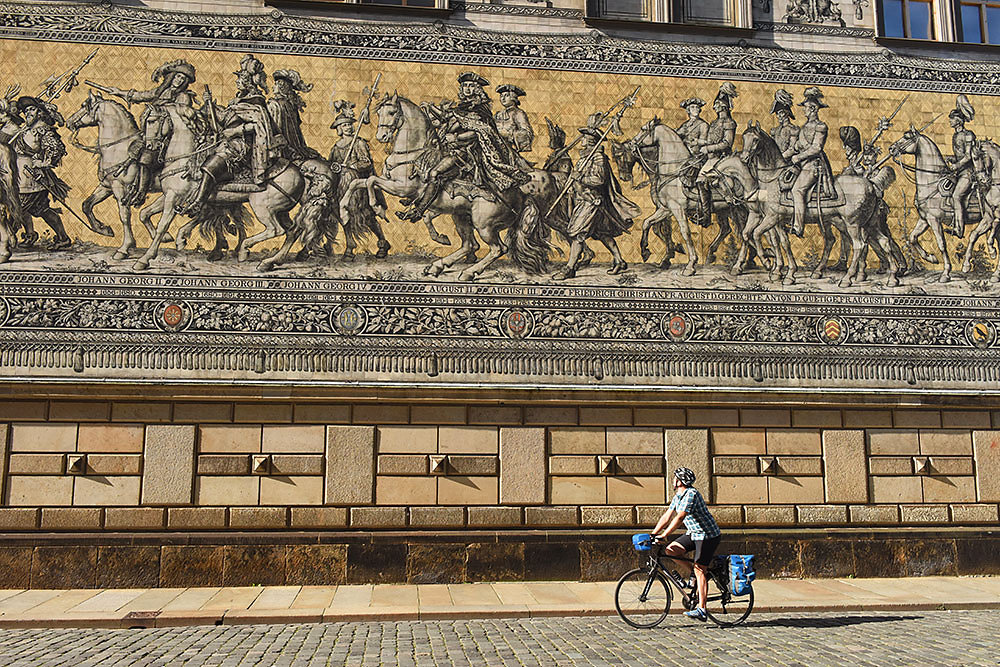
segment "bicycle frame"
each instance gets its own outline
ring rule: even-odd
[[[646,585],[639,600],[645,602],[657,572],[671,583],[680,595],[685,607],[689,609],[696,605],[697,597],[697,590],[691,591],[685,588],[683,580],[672,571],[664,567],[660,561],[665,557],[675,561],[682,561],[694,564],[693,559],[680,556],[670,556],[663,554],[666,545],[657,543],[653,545],[648,557],[647,564],[649,575]],[[710,595],[706,598],[706,602],[720,602],[724,608],[731,600],[731,594],[728,588],[728,582],[720,581],[717,577],[716,582],[721,591],[719,595]],[[714,575],[710,572],[706,572],[707,578]]]

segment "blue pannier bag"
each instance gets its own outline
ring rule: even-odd
[[[635,550],[640,552],[651,551],[653,539],[651,534],[636,534],[632,536],[632,540]]]
[[[755,579],[754,562],[754,555],[729,555],[730,567],[730,591],[732,595],[737,596],[747,595],[751,587],[751,582]]]

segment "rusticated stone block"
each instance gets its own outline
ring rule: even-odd
[[[585,581],[613,581],[623,573],[635,567],[638,563],[637,553],[629,540],[617,539],[613,541],[598,540],[581,542],[579,547],[580,555],[580,580]]]
[[[975,478],[970,476],[937,476],[931,477],[925,476],[918,479],[922,482],[923,494],[923,502],[930,503],[970,503],[976,500]]]
[[[110,403],[98,401],[69,402],[55,401],[50,404],[49,421],[96,422],[94,421],[108,421],[110,417]]]
[[[262,453],[283,454],[308,454],[312,453],[323,454],[325,446],[325,430],[323,426],[317,425],[305,425],[283,426],[264,426],[262,430],[262,440],[261,449]]]
[[[958,574],[963,575],[975,574],[980,575],[1000,575],[1000,558],[996,558],[1000,550],[1000,538],[996,537],[977,536],[971,539],[955,539],[956,553],[956,563]]]
[[[401,528],[406,526],[407,513],[405,507],[357,507],[350,510],[351,528]]]
[[[650,506],[636,506],[637,524],[641,526],[646,526],[653,527],[662,515],[669,507],[665,505],[654,505]],[[710,507],[710,511],[715,515],[715,508]]]
[[[617,455],[651,455],[662,457],[664,450],[663,430],[659,428],[622,428],[608,427],[606,431],[606,450],[608,454]]]
[[[577,540],[572,542],[529,542],[524,545],[525,571],[524,580],[529,581],[578,581],[581,577],[581,567],[580,544]]]
[[[287,509],[283,507],[232,507],[229,513],[229,524],[231,528],[250,529],[270,529],[285,528],[287,524]]]
[[[893,410],[893,426],[896,428],[911,429],[916,428],[941,428],[941,413],[933,410]]]
[[[60,475],[64,474],[66,454],[12,454],[9,459],[8,472],[12,475]],[[0,462],[1,468],[4,462]]]
[[[818,410],[802,409],[802,410],[792,410],[792,426],[798,428],[829,428],[838,429],[842,427],[842,413],[838,410]]]
[[[115,453],[126,454],[130,453],[139,454],[143,451],[144,429],[142,425],[119,424],[82,424],[79,426],[77,451],[82,452]]]
[[[348,526],[348,509],[340,507],[292,507],[291,512],[291,527],[295,529],[319,529],[340,528]]]
[[[926,456],[968,456],[973,454],[971,431],[967,430],[919,430],[919,438],[920,454]]]
[[[223,573],[223,586],[283,585],[286,583],[286,562],[284,545],[226,545],[223,549],[224,558]]]
[[[150,423],[160,423],[171,422],[171,403],[137,402],[113,402],[112,406],[111,419],[115,422],[132,422],[137,424]]]
[[[947,505],[900,505],[901,522],[905,524],[943,524],[949,522],[949,513]]]
[[[803,476],[822,476],[823,472],[822,458],[818,456],[778,456],[778,471],[780,475]]]
[[[292,586],[333,586],[347,583],[347,545],[338,544],[328,545],[288,545],[286,557],[286,584]]]
[[[764,429],[739,429],[715,428],[711,430],[712,448],[713,454],[717,456],[750,455],[763,455],[766,451],[766,433]]]
[[[160,558],[160,548],[156,546],[100,546],[98,550],[97,580],[96,587],[104,589],[151,588],[157,587],[159,580]],[[161,513],[163,510],[152,510]]]
[[[767,477],[737,477],[716,477],[712,479],[712,494],[713,502],[720,504],[763,504],[768,502],[768,494]]]
[[[456,455],[449,455],[448,460],[448,473],[456,475],[478,475],[482,476],[497,475],[499,471],[499,458],[494,456]]]
[[[686,414],[683,408],[637,408],[633,410],[635,426],[645,426],[682,427],[686,425]]]
[[[1000,515],[998,515],[998,506],[994,504],[957,504],[951,506],[952,520],[956,523],[997,523],[1000,519]]]
[[[73,478],[66,476],[52,476],[9,476],[7,486],[8,504],[14,506],[72,505]]]
[[[352,419],[355,424],[405,424],[409,422],[409,405],[377,404],[357,404],[352,407]]]
[[[98,548],[93,546],[41,546],[34,549],[31,567],[31,588],[42,589],[94,589],[97,583],[97,568]]]
[[[326,469],[324,497],[326,504],[339,505],[371,504],[374,500],[375,428],[366,426],[328,426],[326,430]]]
[[[24,424],[16,423],[11,426],[10,451],[15,452],[76,452],[76,445],[78,426],[74,424]]]
[[[432,544],[410,544],[407,553],[407,582],[411,584],[434,584],[463,583],[466,578],[466,548],[464,544],[430,543]]]
[[[195,490],[196,504],[206,506],[237,505],[255,505],[259,503],[260,483],[261,477],[252,475],[244,476],[203,476],[198,476]]]
[[[29,589],[30,581],[33,549],[29,547],[0,547],[0,590]]]
[[[820,431],[808,429],[789,429],[767,428],[766,433],[766,453],[770,455],[799,456],[820,455],[822,451]]]
[[[865,435],[863,431],[855,430],[827,430],[822,433],[823,460],[825,475],[825,498],[827,503],[864,503],[868,501],[868,493],[866,464]]]
[[[774,504],[818,504],[824,501],[823,479],[820,477],[772,476],[767,478],[768,490],[768,502]]]
[[[920,477],[911,476],[901,476],[897,477],[871,477],[872,503],[919,503],[923,501],[923,495]]]
[[[470,406],[468,410],[468,420],[469,424],[478,424],[507,425],[514,426],[522,424],[522,408],[513,406]]]
[[[745,408],[740,410],[740,425],[743,427],[791,427],[791,415],[790,410],[784,409],[775,409]]]
[[[739,505],[716,505],[708,507],[711,513],[720,526],[734,526],[743,524],[743,508]]]
[[[498,481],[496,477],[471,476],[437,477],[437,502],[441,505],[496,505],[498,501]]]
[[[554,427],[549,429],[550,450],[552,455],[596,455],[606,453],[606,433],[604,428],[574,428]]]
[[[855,558],[855,575],[859,578],[888,577],[898,578],[906,575],[904,548],[905,540],[853,540],[853,547]]]
[[[577,407],[568,406],[561,406],[557,407],[549,406],[530,406],[524,408],[524,425],[552,426],[561,425],[576,425],[579,419]]]
[[[293,421],[297,423],[334,424],[349,424],[351,415],[350,405],[340,404],[314,404],[308,403],[306,404],[296,404],[293,411]]]
[[[378,476],[376,480],[376,504],[381,505],[432,505],[437,503],[437,482],[435,478],[426,476],[402,477]]]
[[[191,507],[187,508],[168,508],[167,513],[167,527],[172,530],[198,530],[221,529],[226,526],[226,509],[222,507]]]
[[[703,490],[708,488],[707,482],[710,476],[709,443],[709,431],[705,429],[665,429],[664,435],[667,477],[671,479],[669,471],[682,466],[690,468],[695,474]],[[705,497],[707,502],[713,502],[712,498]]]
[[[801,561],[801,541],[788,539],[772,539],[767,537],[751,538],[746,539],[745,550],[738,553],[756,554],[755,566],[757,570],[757,578],[763,579],[770,578],[795,578],[804,576]],[[719,548],[724,547],[725,542]]]
[[[838,505],[802,505],[797,507],[797,519],[799,524],[808,525],[842,525],[848,523],[848,514],[846,506]]]
[[[591,475],[596,473],[596,460],[594,456],[551,456],[549,459],[549,471],[550,475],[563,476],[567,475],[572,476],[578,476]]]
[[[231,422],[233,417],[233,403],[174,403],[173,422],[198,424],[211,423],[220,423]]]
[[[195,427],[184,425],[151,425],[146,428],[142,485],[142,505],[185,505],[192,503],[194,479]]]
[[[529,507],[525,508],[525,521],[528,526],[575,526],[579,524],[577,507],[568,507],[550,506],[548,507]]]
[[[556,504],[605,504],[607,500],[607,483],[604,477],[586,476],[579,477],[554,477],[550,479],[550,502]]]
[[[620,455],[616,457],[617,467],[617,474],[624,475],[640,476],[645,475],[663,475],[664,458],[662,454],[653,456],[638,456]]]
[[[391,453],[414,454],[432,454],[438,451],[438,428],[434,426],[377,426],[378,436],[378,450],[380,454]]]
[[[581,524],[585,526],[630,526],[634,524],[633,509],[631,506],[606,506],[586,507],[580,507],[581,519]]]
[[[844,428],[890,428],[892,425],[892,414],[890,410],[845,410],[843,414]]]
[[[909,475],[913,473],[913,463],[911,457],[871,457],[868,461],[870,474],[874,476],[896,476]]]
[[[258,425],[204,425],[199,427],[199,453],[236,454],[249,454],[260,453],[261,448],[262,426]]]
[[[941,412],[941,426],[946,429],[987,429],[991,428],[991,417],[989,411],[973,411],[947,410]]]
[[[292,421],[293,408],[292,404],[256,403],[238,403],[234,405],[233,421],[237,423],[288,423]]]
[[[347,584],[374,584],[397,583],[406,582],[407,545],[396,542],[380,542],[372,544],[348,544],[347,579]]]
[[[77,506],[135,506],[139,504],[140,490],[139,484],[140,478],[136,476],[105,476],[91,477],[75,476],[74,481],[74,493],[73,504]]]
[[[850,522],[857,524],[897,524],[899,521],[899,511],[897,505],[850,505],[849,510]]]
[[[43,508],[41,516],[41,529],[46,530],[100,530],[102,509],[96,508]]]
[[[377,463],[377,471],[379,475],[426,475],[428,471],[428,457],[425,455],[379,455]]]
[[[903,550],[905,562],[906,576],[914,577],[927,576],[957,576],[955,540],[923,539],[912,539],[903,541]]]
[[[982,502],[1000,502],[1000,431],[973,431],[974,456],[976,467],[977,501]]]
[[[687,425],[691,427],[735,427],[739,426],[739,413],[738,409],[719,408],[691,408],[687,410]]]
[[[468,523],[470,528],[519,527],[523,524],[522,508],[518,507],[469,507],[468,512]]]
[[[516,542],[490,542],[468,544],[467,550],[466,577],[469,582],[482,582],[515,581],[523,580],[525,571],[525,544]]]
[[[867,432],[869,453],[873,456],[914,455],[919,454],[919,431],[915,429],[875,429]]]
[[[105,529],[110,530],[158,530],[164,528],[164,520],[165,510],[160,508],[108,508],[105,513]],[[155,587],[155,583],[148,585]]]
[[[186,546],[164,545],[161,550],[160,587],[168,588],[180,588],[204,586],[221,586],[223,581],[224,563],[224,546]]]
[[[627,408],[580,407],[579,412],[580,425],[607,426],[626,426],[632,424],[632,410]]]
[[[44,421],[46,418],[48,405],[46,401],[18,401],[0,401],[0,420],[12,422]]]
[[[89,454],[87,458],[88,474],[113,476],[118,475],[128,475],[135,476],[140,474],[142,462],[142,456],[137,454],[124,455],[120,454]]]
[[[716,475],[735,475],[750,476],[758,474],[758,461],[756,456],[716,456],[712,458],[713,472]]]
[[[288,475],[277,474],[273,476],[262,477],[260,483],[260,505],[305,505],[310,506],[323,505],[323,478],[318,476]]]
[[[790,525],[795,523],[795,508],[790,506],[749,505],[744,508],[746,519],[746,523],[752,525]]]
[[[452,528],[465,526],[465,510],[461,507],[412,507],[409,509],[410,515],[410,525],[414,527],[445,527]]]
[[[499,451],[499,428],[488,426],[440,426],[438,430],[438,454],[489,454],[496,455]]]
[[[853,539],[829,539],[817,538],[801,540],[800,555],[803,571],[808,577],[839,578],[854,576],[855,570]]]
[[[528,427],[500,428],[500,457],[499,502],[506,505],[522,505],[545,502],[546,488],[546,437],[544,428]]]
[[[936,475],[959,476],[971,476],[974,474],[973,465],[973,459],[969,457],[932,456],[930,459],[932,474]]]
[[[0,531],[10,531],[33,530],[38,527],[39,515],[39,510],[32,508],[0,508]],[[0,589],[4,588],[0,585]]]
[[[410,407],[410,424],[465,424],[467,420],[467,408],[463,405],[415,405]]]
[[[245,476],[250,474],[250,457],[245,454],[233,454],[229,455],[219,454],[197,456],[197,471],[199,475],[241,475]]]
[[[608,477],[607,482],[607,503],[614,505],[655,504],[664,502],[666,498],[663,475],[654,477]]]

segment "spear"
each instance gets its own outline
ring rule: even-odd
[[[77,78],[85,66],[91,62],[98,52],[96,48],[77,66],[59,75],[54,74],[43,82],[43,89],[39,96],[46,101],[51,102],[60,97],[62,93],[69,93],[77,86],[79,82]]]
[[[379,72],[368,94],[365,106],[359,117],[359,124],[366,125],[370,123],[370,106],[377,92],[378,87],[382,74]],[[347,167],[353,153],[354,148],[358,139],[358,132],[355,132],[351,142],[345,155],[341,168]]]
[[[621,104],[627,107],[634,106],[640,87],[636,87],[635,91],[615,102],[602,116],[601,124],[603,124]],[[570,152],[582,138],[581,134],[568,145],[553,153],[546,161],[543,170],[548,170],[557,161]],[[614,122],[612,122],[612,129],[616,134],[616,136],[622,134],[619,126]]]
[[[893,120],[909,97],[908,93],[899,103],[895,109],[889,117],[880,119],[876,133],[867,144],[869,146],[874,146],[875,142],[879,139],[886,129],[891,128],[891,121]]]
[[[933,118],[918,130],[915,130],[916,134],[920,134],[937,120],[944,114],[940,113]],[[888,161],[894,157],[891,153],[872,166],[873,173],[876,170]]]

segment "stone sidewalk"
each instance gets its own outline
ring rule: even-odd
[[[37,627],[117,628],[367,621],[594,616],[614,615],[614,582],[535,582],[407,585],[271,586],[262,587],[86,590],[0,590],[0,628]],[[754,584],[756,612],[890,611],[1000,609],[1000,577],[923,577],[896,579],[757,580]],[[675,598],[671,613],[681,612],[680,602]]]

